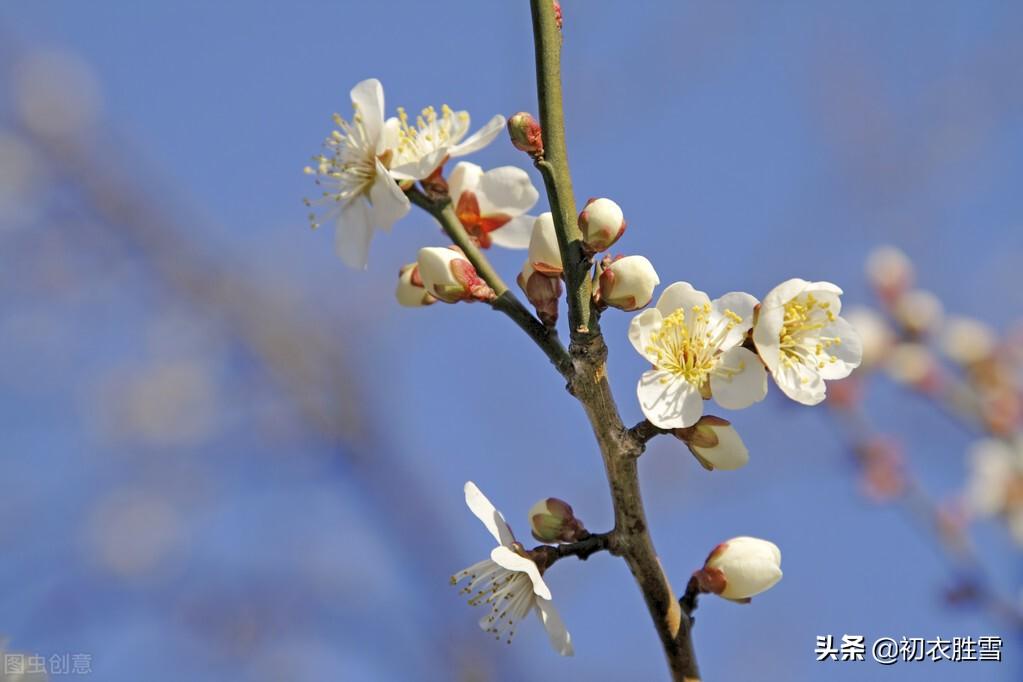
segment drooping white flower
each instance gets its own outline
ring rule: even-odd
[[[333,118],[337,128],[324,142],[325,153],[314,158],[315,166],[306,167],[306,173],[315,176],[323,191],[319,198],[305,201],[310,206],[326,206],[320,214],[309,214],[314,228],[329,221],[336,222],[335,249],[342,262],[353,268],[365,268],[374,229],[387,230],[410,210],[410,202],[387,169],[398,141],[397,119],[384,120],[384,92],[379,80],[369,79],[358,83],[350,92],[354,113],[351,123],[336,113]]]
[[[477,563],[451,577],[452,585],[467,579],[470,583],[461,591],[469,596],[469,605],[485,604],[490,611],[480,619],[479,624],[482,629],[494,635],[496,639],[511,642],[519,622],[531,611],[535,611],[546,631],[553,648],[563,656],[574,655],[571,638],[559,614],[552,604],[550,590],[545,583],[535,562],[526,556],[522,545],[518,543],[503,516],[482,493],[470,480],[464,487],[466,503],[470,509],[480,520],[499,544],[491,551],[490,558]]]
[[[828,282],[814,282],[793,278],[775,287],[762,301],[753,334],[753,339],[760,357],[783,392],[793,400],[808,405],[815,405],[824,400],[826,393],[824,381],[845,378],[860,364],[862,353],[861,341],[853,326],[840,316],[842,289]]]
[[[397,179],[410,180],[421,180],[430,176],[450,158],[460,157],[482,149],[492,142],[506,124],[503,115],[496,115],[485,125],[469,137],[463,140],[470,127],[470,115],[464,111],[455,112],[445,104],[439,116],[433,106],[423,109],[414,126],[410,125],[408,115],[403,108],[398,108],[399,115],[396,122],[398,137],[395,153],[390,166],[392,175]]]
[[[736,470],[746,465],[749,460],[749,452],[737,431],[727,419],[705,414],[694,426],[681,429],[674,429],[673,434],[684,442],[703,467],[707,469]]]
[[[654,308],[646,310],[634,317],[630,325],[629,338],[636,350],[653,364],[654,368],[644,373],[636,388],[643,414],[655,425],[662,428],[680,428],[694,425],[703,413],[703,394],[712,394],[717,403],[728,409],[742,409],[764,398],[767,389],[765,369],[756,355],[741,345],[751,325],[756,299],[747,293],[731,292],[713,301],[703,292],[695,290],[688,282],[678,282],[665,289]]]
[[[701,586],[704,590],[734,601],[747,602],[752,597],[769,589],[782,578],[780,550],[774,543],[753,537],[741,536],[729,540],[717,546],[709,555],[703,568],[696,574]]]
[[[483,248],[489,248],[492,244],[511,249],[526,249],[528,245],[535,217],[524,214],[537,203],[539,195],[526,172],[518,167],[506,166],[493,169],[484,172],[480,166],[466,162],[460,162],[453,169],[448,180],[449,192],[457,216],[469,235]]]

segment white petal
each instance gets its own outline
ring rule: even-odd
[[[763,399],[767,391],[767,372],[757,355],[743,347],[734,347],[723,354],[715,371],[710,378],[711,391],[715,401],[724,408],[734,410],[743,409]]]
[[[501,514],[472,481],[465,483],[464,489],[466,504],[485,526],[494,538],[503,546],[510,545],[514,540],[513,533]]]
[[[686,381],[668,372],[657,370],[649,370],[642,375],[637,385],[637,396],[644,415],[656,426],[663,428],[682,428],[695,424],[703,414],[703,401],[698,390]]]
[[[421,180],[426,178],[442,164],[447,157],[450,147],[440,147],[423,156],[395,167],[390,170],[393,177],[400,180]]]
[[[391,176],[381,162],[377,159],[377,176],[370,190],[369,198],[372,206],[371,219],[374,226],[383,230],[389,230],[393,223],[408,213],[410,209],[410,201]]]
[[[762,306],[758,316],[756,324],[753,330],[753,340],[760,357],[771,372],[776,371],[780,363],[781,355],[781,332],[784,325],[784,305],[767,308]]]
[[[350,90],[350,95],[353,106],[360,115],[368,140],[375,143],[380,135],[384,119],[384,94],[382,86],[379,80],[372,78],[360,82]]]
[[[338,256],[345,265],[357,269],[365,269],[368,262],[368,253],[374,230],[371,221],[369,204],[364,198],[360,197],[352,201],[344,207],[337,220],[335,232],[335,250]]]
[[[696,290],[687,282],[676,282],[664,289],[655,307],[663,316],[667,316],[679,308],[684,308],[688,310],[697,305],[709,304],[710,300],[706,293]]]
[[[753,309],[758,303],[756,298],[746,292],[730,292],[712,302],[712,308],[717,315],[722,315],[729,310],[743,320],[729,331],[719,347],[724,350],[728,349],[742,342],[746,334],[752,326]]]
[[[536,598],[536,612],[547,633],[552,646],[561,656],[573,656],[574,652],[570,634],[567,630],[558,612],[549,599]]]
[[[832,355],[837,359],[833,362],[826,360],[823,368],[819,368],[819,374],[823,379],[832,380],[845,378],[860,364],[862,357],[862,344],[859,334],[848,321],[840,317],[838,317],[821,330],[821,335],[827,337],[836,337],[840,339],[840,343],[830,346],[826,352]]]
[[[496,115],[484,126],[460,144],[456,145],[450,149],[450,157],[456,157],[463,156],[483,148],[491,143],[504,127],[506,122],[504,116],[500,115]]]
[[[449,193],[452,200],[456,205],[460,196],[466,191],[477,193],[480,182],[484,172],[480,166],[467,162],[459,162],[453,169],[448,178]]]
[[[381,132],[376,144],[376,153],[378,156],[383,154],[388,150],[393,150],[398,147],[400,136],[400,124],[399,119],[395,117],[390,117],[384,123]]]
[[[815,369],[801,363],[795,363],[789,366],[780,365],[772,372],[772,376],[779,387],[788,397],[797,402],[807,405],[815,405],[823,401],[826,396],[826,389],[825,384]]]
[[[524,573],[530,578],[533,586],[533,591],[536,596],[546,599],[552,598],[549,588],[543,580],[535,563],[504,546],[498,546],[491,551],[491,560],[507,570]]]
[[[775,308],[779,306],[783,306],[786,302],[799,295],[809,288],[813,284],[805,280],[798,278],[793,278],[783,282],[770,291],[764,298],[761,305],[762,310]]]
[[[530,215],[521,215],[489,233],[490,238],[495,245],[510,249],[524,249],[528,248],[533,226],[536,218]]]
[[[523,214],[535,205],[539,197],[539,193],[533,185],[527,172],[520,168],[512,166],[505,166],[485,171],[480,180],[477,195],[479,201],[481,213],[485,215],[499,213],[513,217]]]
[[[659,310],[655,308],[650,308],[634,316],[631,321],[628,334],[630,341],[638,353],[652,363],[656,365],[657,354],[649,350],[651,346],[650,336],[660,329],[663,318]]]

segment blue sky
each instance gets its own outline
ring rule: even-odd
[[[528,2],[131,3],[13,2],[0,7],[0,21],[24,46],[69,50],[91,66],[102,95],[104,127],[116,133],[110,161],[144,185],[159,204],[206,219],[183,235],[211,257],[274,285],[327,324],[357,376],[351,387],[386,449],[396,453],[439,525],[419,528],[415,544],[379,517],[351,470],[284,457],[251,425],[287,417],[267,386],[250,393],[245,358],[229,346],[213,355],[209,370],[226,383],[222,430],[199,447],[201,466],[169,449],[146,461],[117,459],[110,444],[82,439],[85,427],[67,393],[140,352],[149,289],[116,294],[105,327],[54,308],[86,368],[64,373],[48,358],[31,401],[15,385],[18,365],[33,357],[9,342],[0,361],[13,456],[5,466],[30,494],[7,504],[34,553],[0,560],[5,589],[0,628],[21,651],[93,651],[99,680],[137,679],[139,669],[202,679],[263,679],[269,668],[208,654],[203,637],[152,607],[236,585],[272,592],[310,577],[307,556],[351,572],[353,582],[329,591],[304,590],[291,603],[303,625],[287,639],[310,670],[292,670],[295,679],[403,679],[421,674],[432,643],[414,625],[427,621],[442,640],[458,637],[493,664],[497,679],[514,679],[537,668],[572,679],[657,679],[664,666],[640,597],[622,563],[605,556],[557,565],[548,580],[577,646],[575,659],[561,660],[548,649],[539,626],[524,625],[514,646],[501,648],[471,630],[479,615],[462,606],[442,575],[480,559],[490,540],[461,502],[462,483],[474,479],[524,536],[526,509],[543,495],[567,498],[592,530],[607,529],[611,516],[602,467],[581,412],[541,354],[505,320],[478,304],[403,311],[393,303],[394,274],[422,245],[442,243],[428,217],[414,213],[374,243],[368,272],[348,272],[335,260],[329,231],[309,231],[301,198],[314,190],[301,169],[329,130],[331,112],[348,113],[347,89],[371,75],[384,83],[389,108],[449,104],[481,123],[494,114],[536,109]],[[873,246],[893,242],[915,259],[921,284],[938,294],[950,311],[972,314],[1005,331],[1021,312],[1023,113],[1019,6],[1002,2],[876,3],[614,3],[565,0],[564,71],[569,153],[578,197],[611,196],[624,208],[630,228],[616,250],[650,256],[664,284],[684,279],[715,296],[734,289],[762,295],[789,276],[836,281],[850,302],[870,302],[861,267]],[[697,646],[706,679],[1019,679],[1019,642],[1008,641],[1005,664],[816,664],[812,653],[816,634],[941,637],[1010,633],[980,613],[950,608],[940,600],[950,571],[924,534],[895,510],[865,501],[824,410],[794,406],[773,389],[765,403],[732,416],[751,450],[751,464],[741,471],[705,473],[678,444],[655,442],[640,465],[654,542],[678,587],[718,541],[741,533],[771,538],[783,549],[785,579],[747,608],[706,597],[698,610]],[[107,493],[111,481],[161,478],[180,467],[199,466],[214,480],[205,511],[182,521],[195,548],[182,571],[129,588],[98,578],[81,555],[75,518]],[[903,433],[915,469],[937,497],[953,493],[964,477],[963,451],[973,438],[881,381],[871,408],[880,426]],[[632,387],[645,365],[624,337],[629,315],[610,312],[603,322],[611,352],[609,375],[627,423],[641,418]],[[982,527],[977,540],[1001,588],[1019,598],[1019,557],[998,527]],[[65,620],[59,584],[76,571],[90,588],[80,618]],[[486,167],[525,161],[501,139],[472,159]],[[402,545],[430,546],[434,537],[448,554],[416,566]],[[523,254],[497,252],[493,261],[511,280]]]

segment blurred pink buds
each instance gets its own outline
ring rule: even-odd
[[[594,295],[597,301],[625,311],[634,311],[644,307],[650,303],[655,289],[660,283],[658,276],[649,260],[643,256],[634,255],[614,258],[606,257],[599,267],[594,283]]]
[[[529,511],[530,526],[533,537],[539,542],[550,543],[570,543],[582,540],[589,536],[582,522],[574,516],[572,508],[568,503],[556,498],[546,498],[536,503]]]
[[[703,467],[709,470],[719,469],[726,470],[734,470],[745,466],[749,459],[748,450],[738,433],[727,419],[705,414],[695,425],[689,427],[674,429],[672,433],[686,444],[690,451]]]
[[[396,292],[396,298],[401,306],[410,308],[426,306],[436,302],[436,298],[427,291],[420,275],[417,263],[411,263],[402,267],[399,273],[399,279]]]
[[[536,158],[543,158],[544,150],[542,135],[542,129],[538,121],[529,112],[520,112],[511,116],[506,123],[513,147],[527,153]]]
[[[425,247],[420,249],[417,261],[419,273],[427,291],[438,299],[447,303],[478,300],[489,302],[495,298],[495,293],[479,276],[475,269],[462,253],[454,247],[449,248],[435,247]]]
[[[589,199],[579,216],[578,222],[586,249],[592,253],[598,253],[606,250],[620,238],[626,229],[626,222],[621,208],[612,200],[605,198]]]
[[[563,271],[562,261],[553,216],[549,211],[539,215],[534,223],[528,249],[528,263],[537,271],[548,276],[560,276]]]
[[[729,600],[746,603],[754,596],[765,591],[774,585],[782,578],[780,549],[773,543],[757,538],[744,536],[734,538],[718,545],[709,555],[703,568],[694,573],[702,591],[718,595]]]
[[[545,275],[537,271],[527,262],[518,277],[517,282],[529,301],[535,308],[538,316],[545,326],[551,327],[555,325],[558,317],[558,304],[562,291],[562,285],[559,277]]]
[[[902,251],[892,246],[883,246],[872,251],[867,260],[866,267],[867,278],[881,299],[889,303],[895,300],[911,286],[914,278],[914,271],[912,263]]]

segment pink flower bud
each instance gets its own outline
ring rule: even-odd
[[[744,536],[734,538],[719,545],[710,553],[703,568],[694,573],[702,591],[717,594],[726,599],[746,603],[752,597],[767,590],[782,578],[780,549],[774,544],[765,540]]]
[[[735,470],[747,465],[749,458],[748,450],[738,433],[727,419],[704,414],[694,426],[676,429],[672,432],[676,437],[685,442],[690,451],[705,469]]]
[[[539,215],[535,221],[528,249],[528,263],[537,271],[543,274],[553,276],[560,276],[564,270],[553,217],[549,211]]]
[[[627,311],[635,311],[648,305],[659,282],[658,276],[649,260],[643,256],[633,255],[614,259],[606,258],[601,266],[599,275],[594,284],[594,295],[601,303]]]
[[[437,299],[426,290],[422,279],[419,274],[417,263],[411,263],[402,267],[399,273],[399,279],[396,293],[396,297],[400,305],[404,307],[421,307],[435,303]]]
[[[527,262],[516,280],[530,302],[534,306],[541,321],[547,326],[552,326],[556,324],[559,312],[558,307],[560,297],[562,293],[562,285],[559,277],[545,275],[537,271]]]
[[[511,116],[506,123],[512,143],[515,148],[538,158],[543,156],[544,151],[541,125],[529,112],[520,112]]]
[[[454,248],[424,247],[419,250],[417,262],[420,275],[427,291],[440,300],[449,303],[478,300],[491,302],[495,297],[494,292],[478,275],[475,269],[459,250]]]
[[[606,250],[620,238],[626,229],[626,224],[622,210],[614,201],[605,198],[589,199],[579,216],[578,223],[587,249],[592,253],[598,253]]]
[[[536,503],[529,511],[529,516],[532,535],[537,541],[547,543],[568,543],[580,541],[589,535],[581,521],[574,516],[572,508],[568,503],[556,498],[546,498]]]

